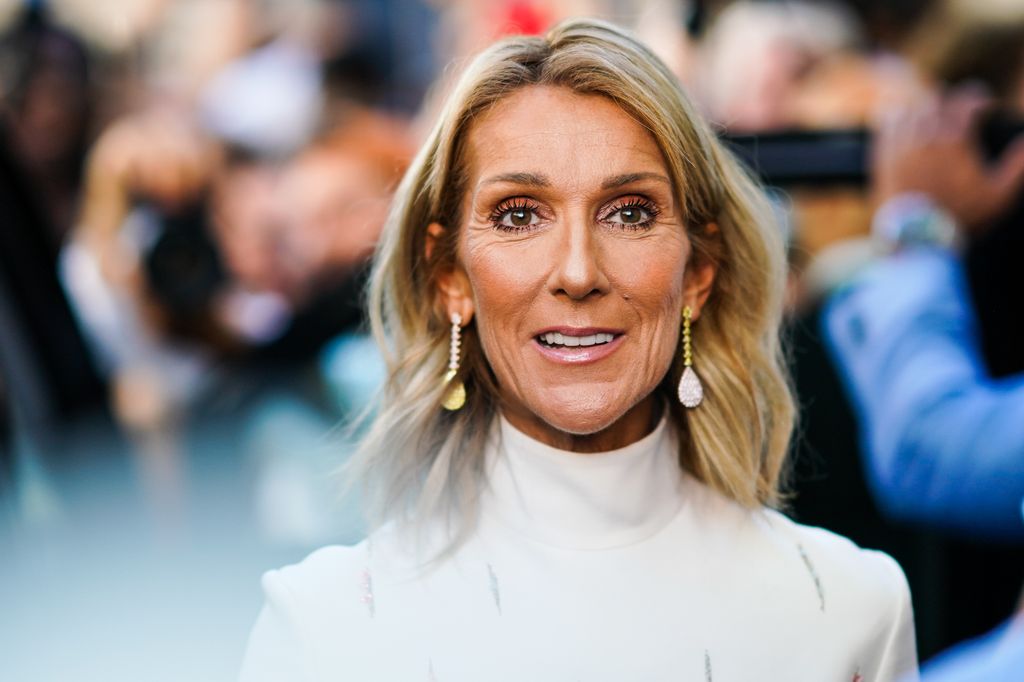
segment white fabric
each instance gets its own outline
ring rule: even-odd
[[[242,682],[347,680],[474,681],[688,681],[887,682],[917,668],[907,582],[897,564],[885,554],[864,550],[827,531],[798,525],[772,510],[745,510],[680,471],[674,431],[664,420],[651,435],[619,451],[583,455],[556,450],[530,439],[502,420],[487,454],[488,483],[476,532],[454,554],[424,569],[421,559],[392,527],[353,547],[327,546],[296,565],[267,573],[263,580],[267,602],[252,632],[241,675]]]

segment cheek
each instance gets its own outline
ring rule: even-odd
[[[472,291],[477,329],[489,361],[495,369],[499,370],[502,363],[502,356],[517,348],[521,341],[523,321],[527,316],[543,287],[544,275],[542,267],[523,267],[530,261],[520,249],[503,245],[470,242],[464,252],[464,263]]]
[[[643,344],[646,348],[647,364],[652,373],[660,374],[667,369],[677,351],[684,299],[685,260],[689,250],[683,245],[673,245],[650,250],[643,259],[634,257],[624,261],[622,269],[615,286],[633,309],[639,321]],[[643,267],[636,267],[635,263],[642,263]]]
[[[667,311],[673,319],[681,314],[686,269],[685,265],[689,252],[687,241],[673,239],[645,245],[645,249],[622,249],[613,256],[616,265],[608,271],[614,272],[613,286],[625,298],[644,310],[645,318],[654,315],[659,321]]]
[[[500,303],[515,298],[525,292],[532,292],[543,279],[542,267],[537,259],[538,253],[530,253],[530,249],[519,248],[505,244],[489,243],[481,239],[479,243],[470,242],[465,249],[463,261],[472,286],[475,300]],[[535,263],[536,267],[527,266],[531,262]]]

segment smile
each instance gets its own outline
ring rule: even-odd
[[[537,336],[539,342],[545,345],[553,347],[587,347],[609,343],[614,339],[615,335],[610,333],[600,333],[577,336],[555,332],[548,332]]]
[[[558,327],[540,331],[534,337],[533,347],[547,360],[562,365],[586,365],[602,360],[615,352],[622,344],[626,337],[625,331],[613,329]]]

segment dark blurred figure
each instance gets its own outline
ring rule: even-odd
[[[48,229],[48,242],[54,250],[62,243],[74,220],[91,123],[92,103],[89,56],[83,44],[72,34],[55,26],[50,22],[44,5],[33,3],[5,37],[0,40],[0,108],[14,156],[24,170],[29,187],[43,210]]]
[[[438,63],[435,31],[438,21],[438,4],[419,0],[334,0],[328,4],[332,10],[326,14],[320,39],[326,89],[331,100],[345,99],[383,110],[410,115],[417,111],[443,64]]]
[[[58,254],[50,221],[25,169],[13,153],[14,144],[0,125],[0,277],[0,383],[3,391],[0,446],[0,496],[11,491],[4,483],[17,479],[19,456],[25,451],[53,453],[62,464],[71,464],[86,453],[72,446],[85,429],[107,433],[111,425],[107,408],[106,386],[100,377],[58,277]]]
[[[0,208],[4,222],[0,242],[0,338],[0,373],[6,377],[10,414],[38,434],[46,433],[47,427],[104,407],[104,392],[58,279],[58,251],[75,217],[90,124],[91,100],[89,56],[83,44],[73,35],[53,25],[43,3],[30,3],[6,35],[0,38]]]

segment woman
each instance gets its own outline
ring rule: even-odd
[[[488,49],[469,66],[400,188],[377,255],[370,297],[372,323],[390,362],[390,380],[358,460],[379,521],[368,540],[355,547],[329,547],[264,578],[267,602],[252,635],[241,678],[257,680],[889,680],[916,667],[909,597],[903,574],[892,560],[821,530],[798,526],[768,507],[775,504],[794,413],[777,341],[783,283],[783,251],[763,198],[694,112],[672,76],[650,51],[616,28],[592,21],[571,21],[540,38],[513,38]]]

